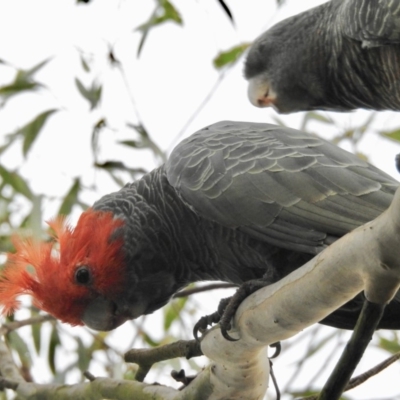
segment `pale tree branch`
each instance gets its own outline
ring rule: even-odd
[[[59,385],[55,384],[43,385],[25,382],[15,382],[7,379],[0,382],[5,387],[11,388],[22,398],[36,400],[49,400],[53,399],[62,400],[100,400],[104,399],[115,400],[130,400],[134,399],[141,400],[152,400],[172,399],[171,395],[176,391],[160,385],[146,385],[142,383],[134,381],[110,379],[111,378],[95,378],[93,381],[74,385]]]

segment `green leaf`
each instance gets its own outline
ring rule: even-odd
[[[41,333],[42,323],[35,323],[31,325],[31,330],[35,349],[38,355],[40,353],[41,347]],[[39,314],[33,307],[31,310],[31,317],[37,317]]]
[[[21,75],[28,78],[32,78],[35,73],[37,72],[47,64],[51,59],[52,58],[47,58],[30,69],[28,70],[23,70],[21,71]]]
[[[36,89],[41,85],[36,82],[23,81],[19,81],[15,80],[12,84],[0,87],[0,97],[2,97],[6,100],[15,95],[25,91],[31,91]]]
[[[85,72],[90,72],[90,67],[88,63],[85,58],[84,58],[82,54],[80,54],[80,59],[82,67],[83,68]]]
[[[101,132],[107,125],[106,119],[105,118],[101,118],[93,127],[92,131],[91,142],[92,152],[94,156],[94,159],[97,160],[98,147],[99,137]]]
[[[39,354],[41,349],[41,330],[42,324],[32,324],[31,327],[32,335],[35,348],[35,349],[38,355]]]
[[[107,350],[108,348],[106,344],[106,340],[109,335],[109,332],[97,332],[93,334],[93,339],[94,339],[88,350],[92,353],[95,351],[102,350]]]
[[[141,168],[131,168],[127,166],[122,162],[118,161],[107,161],[103,163],[95,163],[95,167],[107,170],[108,171],[112,171],[119,170],[129,172],[135,174],[140,173],[140,174],[148,172],[145,169]]]
[[[145,343],[152,347],[156,347],[160,345],[160,342],[154,340],[145,332],[141,332],[142,339],[143,339]]]
[[[139,174],[143,174],[147,172],[144,168],[131,168],[127,166],[122,162],[118,161],[107,161],[103,163],[94,163],[95,167],[102,169],[108,172],[111,178],[115,181],[118,186],[124,186],[125,182],[119,178],[113,173],[116,171],[124,171],[130,173],[133,179],[135,175]]]
[[[172,4],[167,0],[157,0],[157,3],[155,9],[147,22],[139,26],[136,30],[141,31],[142,35],[138,48],[137,55],[139,57],[145,41],[147,37],[150,30],[151,29],[161,24],[169,21],[177,23],[178,25],[182,25],[183,21],[179,13]]]
[[[378,131],[379,134],[384,137],[392,140],[398,142],[400,142],[400,129],[394,129],[396,130],[388,131]]]
[[[48,360],[49,366],[53,374],[56,375],[56,367],[55,362],[56,348],[61,344],[56,324],[53,324],[49,343]]]
[[[47,120],[50,115],[57,111],[56,109],[52,109],[44,112],[40,114],[31,121],[21,128],[14,134],[19,135],[23,135],[23,154],[25,158],[27,154]]]
[[[15,172],[13,172],[6,170],[1,164],[0,167],[0,175],[3,179],[5,183],[9,184],[16,192],[21,194],[27,198],[31,200],[34,196],[32,192],[27,184],[22,177]]]
[[[102,169],[109,170],[113,171],[116,170],[128,171],[129,169],[123,162],[119,161],[107,161],[103,163],[95,163],[95,167]]]
[[[26,225],[30,230],[35,237],[41,237],[43,234],[42,220],[43,222],[42,213],[42,205],[43,195],[33,195],[31,202],[31,210],[27,216]]]
[[[141,148],[143,147],[141,143],[137,141],[133,140],[123,140],[118,142],[119,144],[134,148]]]
[[[2,97],[6,100],[15,95],[27,91],[31,91],[36,89],[42,86],[40,83],[36,82],[32,79],[34,74],[50,61],[50,59],[46,59],[35,66],[28,70],[17,70],[15,77],[13,82],[7,85],[0,87],[0,97]]]
[[[252,43],[242,43],[226,51],[222,52],[221,52],[214,58],[213,63],[214,67],[218,69],[220,69],[228,65],[231,65],[235,63],[242,55],[251,44]]]
[[[15,132],[13,133],[4,135],[4,138],[5,142],[3,146],[0,146],[0,154],[9,148],[10,145],[19,137],[17,133]]]
[[[389,340],[385,338],[381,337],[379,339],[379,347],[393,354],[400,352],[400,345],[397,340]]]
[[[180,298],[174,300],[167,305],[164,310],[164,331],[168,331],[175,320],[179,318],[180,313],[184,307],[187,301],[187,298]]]
[[[77,352],[78,356],[78,366],[80,370],[81,371],[87,371],[91,360],[91,352],[84,345],[82,341],[79,337],[75,337],[78,344],[78,348]]]
[[[102,91],[102,87],[101,85],[97,85],[96,82],[93,82],[91,87],[87,88],[86,88],[78,78],[75,78],[75,82],[78,89],[78,90],[83,97],[89,102],[91,109],[94,109],[98,104],[101,98]]]
[[[71,213],[72,207],[76,204],[77,204],[78,199],[78,195],[81,189],[81,185],[80,180],[79,178],[76,178],[73,183],[70,189],[64,199],[59,209],[58,214],[61,215],[68,215]]]
[[[31,368],[32,362],[31,357],[28,346],[25,342],[16,331],[11,331],[8,336],[11,347],[16,350],[21,361],[22,366],[27,369],[29,370]]]

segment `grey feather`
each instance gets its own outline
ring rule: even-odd
[[[248,280],[264,277],[276,281],[302,265],[341,236],[358,226],[376,217],[388,207],[399,184],[391,177],[353,155],[315,136],[288,128],[273,125],[241,122],[220,122],[203,129],[183,141],[175,148],[166,164],[116,192],[105,196],[94,204],[94,211],[109,211],[126,223],[114,235],[123,235],[123,251],[126,263],[126,290],[111,309],[132,317],[150,313],[164,305],[176,291],[189,283],[201,280],[221,280],[240,284]],[[353,328],[362,304],[362,297],[358,297],[331,315],[323,322],[340,328]],[[400,328],[400,304],[396,299],[387,307],[380,328]]]
[[[303,250],[315,254],[323,248],[327,242],[376,217],[390,204],[391,198],[398,185],[394,179],[347,152],[319,138],[288,128],[266,124],[221,122],[200,131],[176,147],[166,165],[168,180],[176,189],[184,202],[201,216],[229,227],[257,233],[257,237],[284,248],[295,250],[301,245]],[[221,145],[215,146],[217,139]]]
[[[245,65],[245,75],[249,82],[249,98],[255,106],[273,105],[279,112],[284,113],[319,109],[341,111],[362,108],[378,110],[400,110],[400,0],[333,0],[280,22],[259,37],[250,48]]]
[[[400,2],[396,0],[381,0],[377,1],[363,0],[345,0],[339,9],[338,16],[338,21],[341,21],[341,29],[347,36],[361,42],[363,47],[371,47],[394,44],[400,43]]]

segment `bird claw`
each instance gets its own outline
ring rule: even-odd
[[[220,300],[217,311],[211,314],[201,317],[195,325],[193,330],[193,334],[196,340],[199,341],[198,332],[204,333],[207,329],[209,325],[210,327],[212,324],[220,322],[222,320],[225,310],[227,306],[231,301],[232,297],[228,297]],[[225,331],[230,329],[230,321],[228,321],[228,325],[229,325]],[[224,335],[224,332],[221,333]],[[222,325],[221,330],[222,332]]]
[[[269,347],[275,348],[275,351],[273,355],[268,358],[271,359],[278,357],[280,354],[282,349],[281,344],[281,342],[277,342],[270,344]]]
[[[198,332],[204,333],[207,329],[209,325],[210,326],[215,323],[219,322],[221,317],[218,311],[217,311],[212,314],[201,317],[195,325],[193,329],[193,334],[196,340],[199,341],[200,339],[198,335]]]
[[[219,323],[222,336],[227,340],[232,341],[240,340],[231,337],[228,332],[231,328],[231,321],[242,301],[257,290],[271,283],[270,280],[264,279],[257,280],[253,280],[243,283],[233,296],[228,298],[222,299],[219,304],[217,311],[212,314],[204,316],[194,325],[193,334],[196,340],[199,341],[198,332],[205,332],[208,327],[215,323]]]

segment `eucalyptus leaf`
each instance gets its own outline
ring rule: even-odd
[[[42,323],[35,323],[31,325],[31,330],[34,346],[37,354],[40,354],[41,348],[41,333]],[[36,317],[40,314],[34,309],[32,309],[31,312],[31,317]]]
[[[28,91],[32,91],[42,86],[41,84],[33,80],[33,75],[42,68],[48,63],[50,59],[46,59],[33,67],[27,70],[17,70],[14,80],[10,84],[0,87],[0,95],[4,100],[8,100],[11,97],[17,94]]]
[[[80,94],[89,102],[90,106],[91,110],[92,109],[96,108],[101,98],[102,90],[102,86],[97,84],[96,81],[92,83],[91,87],[87,88],[85,87],[81,81],[77,78],[75,78],[75,83]]]
[[[168,304],[165,308],[164,313],[164,331],[168,331],[170,328],[173,322],[179,318],[180,314],[180,313],[186,304],[187,300],[187,298],[180,298],[174,300]]]
[[[378,131],[379,134],[384,137],[392,140],[396,142],[400,142],[400,129],[393,129],[395,130],[387,131]]]
[[[82,67],[83,68],[85,72],[90,72],[90,67],[88,63],[82,54],[80,54],[80,59]]]
[[[222,52],[221,52],[214,58],[213,63],[214,67],[218,69],[220,69],[226,66],[231,65],[232,65],[238,61],[238,60],[243,54],[251,44],[252,43],[242,43],[226,51]]]
[[[71,212],[74,205],[77,204],[78,198],[79,193],[81,189],[81,185],[80,180],[79,178],[76,178],[68,192],[64,198],[58,212],[59,215],[69,215]]]
[[[37,138],[40,132],[47,120],[53,113],[57,111],[56,109],[52,109],[44,112],[35,117],[32,121],[29,122],[21,128],[15,133],[18,135],[23,136],[23,153],[24,157],[26,157],[33,144]]]
[[[28,185],[25,181],[17,172],[13,171],[9,171],[4,167],[0,164],[0,175],[4,182],[10,185],[14,190],[16,192],[24,196],[29,199],[32,199],[34,195],[33,194]]]
[[[138,48],[137,55],[139,58],[146,39],[150,30],[155,27],[168,21],[173,22],[181,26],[183,22],[179,13],[169,0],[156,0],[156,6],[153,12],[148,21],[136,28],[136,30],[141,32],[142,36]]]
[[[380,337],[379,340],[379,347],[391,353],[391,354],[395,354],[399,352],[400,352],[400,345],[397,340],[390,340],[383,337]]]
[[[82,341],[79,337],[75,337],[78,345],[77,355],[78,353],[78,366],[81,371],[85,371],[88,369],[91,359],[91,353],[88,348],[85,347]]]
[[[17,331],[11,331],[8,336],[9,342],[12,348],[16,350],[21,361],[23,367],[28,369],[29,370],[31,368],[32,362],[31,356],[29,350],[29,349],[26,343],[22,338]]]
[[[57,347],[61,344],[56,324],[52,324],[52,330],[49,343],[48,356],[48,362],[50,369],[55,376],[56,374],[56,366],[55,362],[56,352]]]

